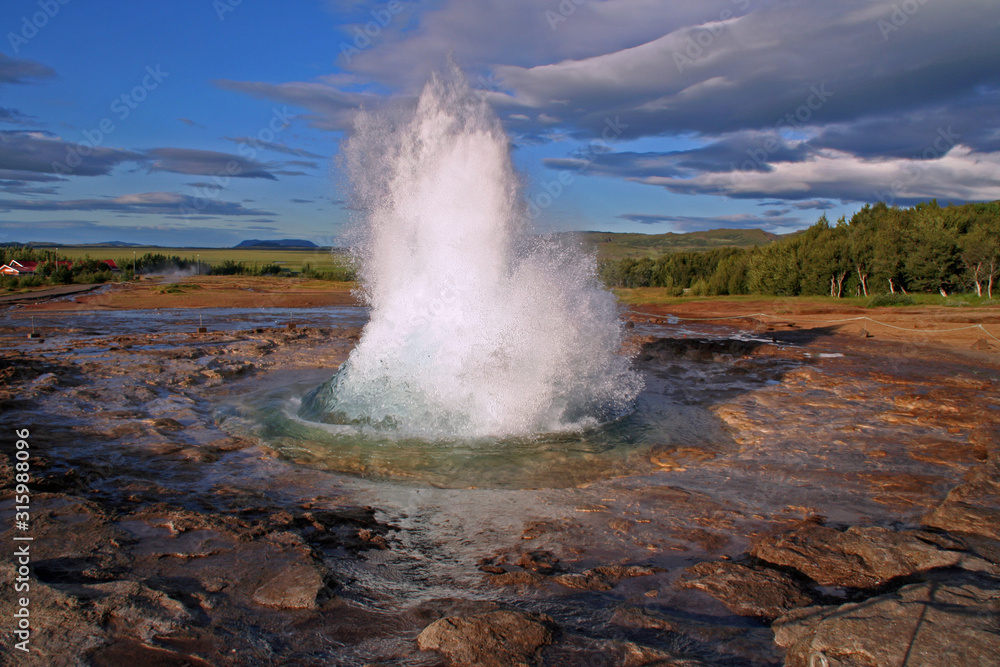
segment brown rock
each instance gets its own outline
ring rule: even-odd
[[[694,618],[677,613],[632,606],[618,607],[611,618],[611,623],[615,625],[645,630],[655,630],[686,636],[699,643],[712,646],[717,653],[740,656],[757,664],[761,662],[776,663],[780,661],[780,650],[773,644],[773,634],[769,628],[762,626],[748,626],[745,622],[739,625],[713,622]]]
[[[792,567],[822,585],[862,588],[876,587],[891,579],[934,568],[955,566],[964,562],[968,557],[961,542],[933,533],[911,530],[897,532],[878,527],[852,527],[844,531],[812,523],[808,523],[790,532],[757,540],[751,551],[751,555],[773,564]]]
[[[253,600],[259,604],[273,607],[299,609],[315,609],[317,605],[317,595],[325,586],[322,575],[317,568],[305,563],[293,562],[288,564],[257,588],[253,594]]]
[[[686,569],[694,578],[679,581],[678,586],[701,590],[721,601],[725,606],[736,614],[772,620],[795,608],[807,606],[814,602],[805,587],[788,575],[769,568],[747,566],[731,562],[719,561],[715,562],[703,562]]]
[[[520,585],[532,585],[540,583],[545,579],[542,575],[528,571],[501,571],[501,573],[495,574],[491,574],[488,578],[488,583],[499,586]]]
[[[417,638],[418,647],[424,651],[436,651],[444,654],[453,667],[529,667],[537,662],[539,650],[554,640],[558,628],[550,617],[540,614],[512,611],[495,611],[464,617],[453,616],[440,619],[425,628]]]
[[[834,667],[868,667],[886,665],[907,665],[911,667],[984,667],[997,664],[1000,647],[1000,591],[975,584],[953,585],[928,582],[906,586],[893,593],[871,598],[861,603],[851,603],[838,606],[812,607],[795,610],[774,623],[775,642],[787,650],[786,667],[812,667],[819,664]]]
[[[555,576],[551,579],[567,587],[588,590],[610,590],[623,578],[651,575],[664,570],[657,568],[638,566],[622,566],[601,566],[586,570],[579,574],[564,574]]]
[[[694,543],[706,551],[711,553],[719,550],[726,546],[729,542],[729,538],[724,534],[717,532],[708,531],[700,528],[678,527],[674,527],[666,531],[672,536],[690,542]]]
[[[525,569],[542,574],[552,574],[558,567],[559,559],[553,555],[550,551],[538,550],[523,553],[515,564]]]
[[[655,448],[650,454],[650,461],[664,471],[684,471],[688,466],[700,464],[716,458],[715,453],[701,449],[690,447],[669,447],[665,448]]]
[[[997,465],[987,465],[975,468],[969,481],[953,488],[939,506],[923,517],[922,521],[926,525],[951,531],[965,532],[1000,540],[1000,484],[997,480]]]

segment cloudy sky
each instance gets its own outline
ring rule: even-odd
[[[357,108],[410,105],[429,76],[452,58],[501,117],[512,139],[516,165],[526,176],[530,209],[544,228],[662,233],[735,226],[785,232],[812,224],[823,212],[833,219],[880,200],[901,206],[936,197],[941,203],[1000,199],[1000,1],[988,0],[458,0],[363,2],[348,0],[209,0],[126,2],[107,0],[2,0],[0,18],[0,241],[100,242],[114,240],[176,246],[228,246],[246,238],[304,238],[331,245],[349,217],[335,155]]]

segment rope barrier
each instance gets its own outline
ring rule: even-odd
[[[947,329],[922,329],[901,327],[876,320],[866,316],[848,318],[824,320],[812,320],[809,324],[833,324],[857,321],[866,321],[884,327],[902,331],[925,333],[947,333],[964,330],[979,329],[987,336],[999,342],[1000,338],[991,333],[981,324],[977,324]],[[727,320],[768,318],[775,319],[788,319],[784,317],[763,313],[745,314],[721,317],[701,318],[682,317],[668,313],[662,314],[654,314],[637,311],[630,311],[634,314],[647,317],[662,319],[671,319],[679,321],[704,322]]]

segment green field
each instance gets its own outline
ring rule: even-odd
[[[655,258],[667,253],[686,251],[701,251],[724,247],[748,247],[766,244],[783,237],[758,229],[718,229],[700,232],[655,234],[595,232],[582,232],[580,235],[585,245],[596,249],[599,259],[648,258]]]
[[[316,270],[331,269],[342,265],[346,258],[342,253],[333,254],[329,248],[297,249],[243,248],[205,248],[125,247],[97,245],[58,246],[58,254],[74,260],[88,255],[94,259],[114,259],[123,269],[128,267],[133,257],[140,257],[146,253],[180,257],[192,261],[198,260],[213,266],[228,260],[260,265],[276,263],[296,274],[307,262]],[[655,257],[672,252],[705,250],[721,247],[747,247],[765,244],[781,237],[759,229],[718,229],[703,232],[655,234],[600,232],[584,232],[574,233],[586,247],[595,250],[600,259],[609,259]],[[56,250],[52,245],[35,245],[39,250]]]
[[[108,259],[115,260],[122,269],[129,269],[134,257],[138,258],[146,254],[160,254],[168,256],[176,256],[193,262],[198,261],[213,266],[220,264],[227,260],[260,265],[276,263],[294,273],[300,272],[305,264],[310,264],[316,270],[332,269],[343,265],[347,260],[343,253],[333,254],[329,248],[291,249],[246,248],[242,249],[228,248],[206,248],[120,247],[91,245],[59,247],[58,254],[72,260],[88,257],[99,260]]]

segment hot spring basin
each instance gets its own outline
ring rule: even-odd
[[[392,480],[445,488],[564,488],[657,468],[650,460],[650,451],[673,443],[716,450],[732,441],[717,418],[703,406],[687,404],[661,392],[664,380],[650,376],[646,390],[637,398],[635,411],[612,422],[584,430],[537,434],[513,438],[452,438],[431,440],[398,436],[390,430],[347,424],[329,424],[306,420],[298,416],[302,398],[328,377],[329,371],[315,371],[310,378],[297,371],[294,382],[277,372],[263,386],[216,410],[216,420],[229,433],[255,439],[287,459],[306,466],[377,480]]]

